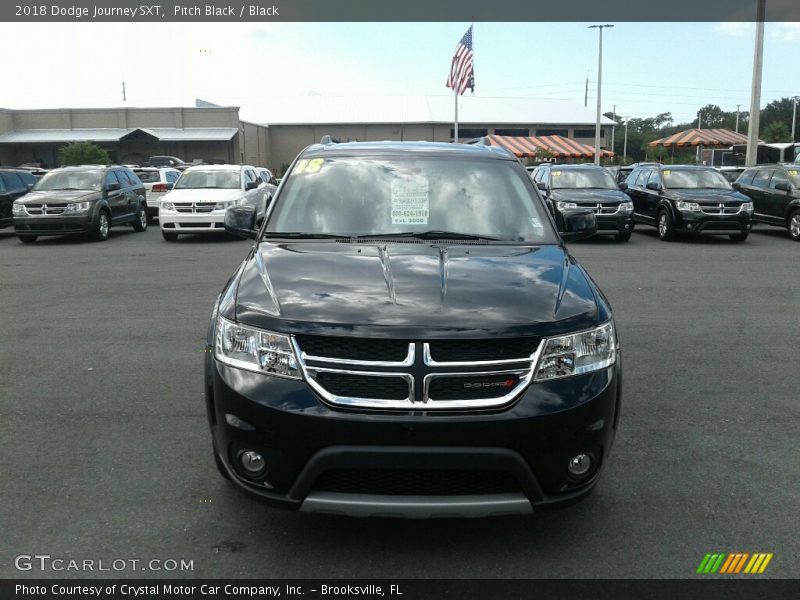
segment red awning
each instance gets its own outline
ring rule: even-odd
[[[551,153],[555,158],[594,158],[594,147],[580,143],[573,139],[556,135],[552,136],[526,137],[490,135],[487,139],[491,145],[503,147],[520,158],[531,158],[536,156],[537,152],[543,150]],[[613,152],[606,150],[601,150],[601,156],[606,157],[614,156]]]
[[[738,133],[725,129],[690,129],[673,135],[650,142],[649,146],[679,147],[696,146],[700,145],[705,147],[722,146],[726,147],[736,144],[743,144],[747,143],[747,135]]]

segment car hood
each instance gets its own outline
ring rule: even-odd
[[[735,190],[730,191],[714,189],[693,189],[689,190],[675,190],[669,192],[669,196],[676,200],[700,202],[736,202],[749,201],[749,198]]]
[[[240,199],[244,194],[243,190],[237,189],[223,189],[203,188],[201,189],[174,189],[162,197],[162,201],[181,202],[204,202],[213,203],[224,201]]]
[[[53,203],[77,202],[99,198],[101,195],[99,191],[76,190],[54,190],[52,191],[31,191],[19,199],[20,202],[29,203],[55,202]]]
[[[610,309],[598,289],[577,262],[561,246],[441,245],[426,243],[351,244],[329,243],[263,243],[257,246],[241,268],[235,305],[220,309],[222,315],[256,326],[288,333],[312,332],[355,336],[368,332],[372,336],[414,337],[510,335],[544,335],[584,329],[610,318]]]
[[[611,189],[562,189],[553,191],[551,196],[553,200],[571,201],[571,202],[596,204],[598,202],[608,203],[623,202],[631,200],[623,191]]]

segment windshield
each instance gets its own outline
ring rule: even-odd
[[[732,189],[730,183],[726,180],[724,176],[714,169],[698,169],[674,170],[664,169],[663,173],[665,186],[670,189],[698,189],[702,188],[721,189]]]
[[[68,190],[78,190],[97,191],[102,190],[103,172],[98,170],[87,171],[69,170],[62,171],[53,171],[47,174],[36,184],[35,189],[39,191]]]
[[[195,170],[185,171],[180,177],[175,185],[175,189],[201,189],[205,188],[228,189],[240,189],[240,171],[217,169],[213,170],[209,170]]]
[[[583,188],[604,189],[619,189],[614,179],[605,169],[583,169],[563,170],[553,169],[551,172],[551,189],[579,189]]]
[[[547,219],[544,206],[532,190],[529,176],[513,162],[497,160],[469,160],[412,156],[408,157],[355,158],[345,157],[304,159],[299,161],[285,181],[285,187],[267,226],[267,233],[303,233],[311,237],[329,235],[370,237],[398,235],[460,239],[475,237],[539,243],[554,243],[558,240]]]

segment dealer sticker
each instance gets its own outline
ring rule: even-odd
[[[422,178],[402,180],[396,179],[391,182],[391,214],[392,224],[418,224],[427,225],[429,220],[429,190],[428,181]]]

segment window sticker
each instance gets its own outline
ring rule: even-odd
[[[531,226],[534,230],[538,230],[543,229],[543,226],[541,221],[538,217],[534,216],[528,218],[528,220]]]
[[[321,158],[317,158],[313,159],[302,159],[297,162],[292,172],[293,175],[307,174],[311,174],[319,172],[325,161]]]
[[[562,173],[561,171],[554,171],[553,173],[552,171],[552,176],[555,177],[559,177],[563,174]]]
[[[790,170],[789,173],[792,176],[798,176],[798,170]]]
[[[664,170],[662,174],[666,176],[671,174],[671,170]]]
[[[413,179],[394,179],[391,184],[391,214],[392,224],[400,224],[427,225],[429,221],[429,188],[427,179],[417,178]]]

